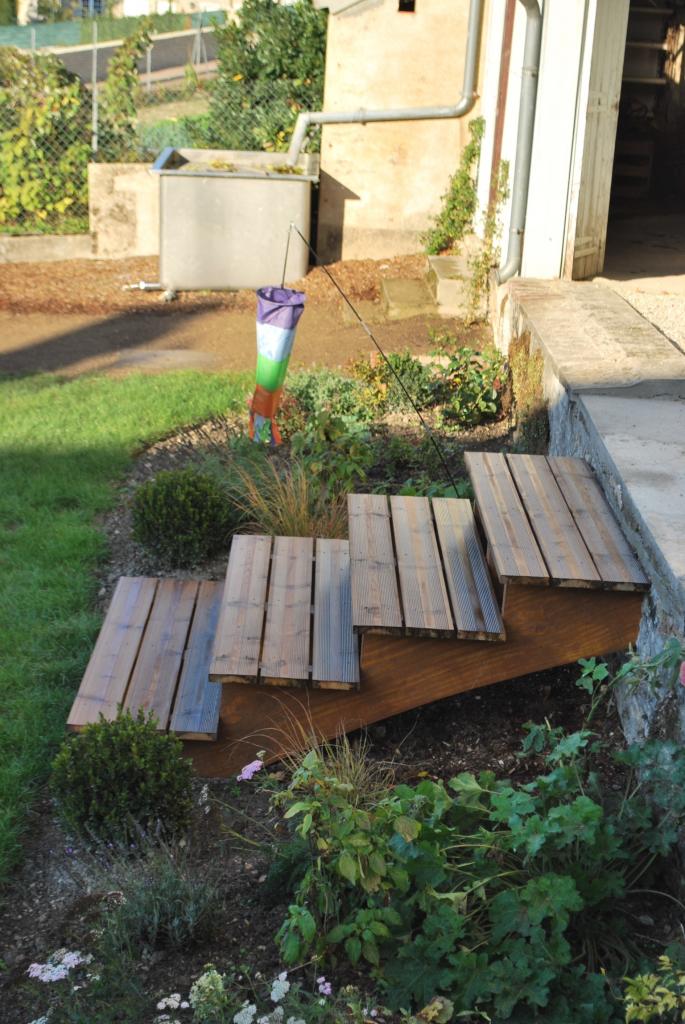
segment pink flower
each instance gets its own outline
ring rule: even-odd
[[[263,760],[257,759],[243,767],[240,773],[237,777],[237,781],[248,781],[252,779],[254,775],[262,769],[263,765]]]
[[[680,684],[685,688],[685,661],[683,661],[680,666],[679,677]]]

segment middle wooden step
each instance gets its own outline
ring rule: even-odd
[[[239,535],[233,538],[209,676],[212,681],[285,686],[310,686],[325,689],[357,689],[359,685],[359,644],[352,625],[349,543],[345,540]]]

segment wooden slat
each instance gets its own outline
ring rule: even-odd
[[[353,624],[358,633],[372,630],[383,633],[402,634],[402,618],[387,498],[382,495],[369,495],[349,494],[348,500],[349,543],[352,587]]]
[[[645,590],[649,588],[649,582],[639,565],[610,508],[599,484],[587,463],[582,459],[566,457],[548,457],[548,463],[599,572],[604,587],[608,589]]]
[[[545,585],[549,583],[549,576],[543,559],[503,455],[499,454],[466,452],[465,459],[474,489],[480,516],[482,520],[495,569],[501,582],[527,583]]]
[[[257,682],[265,611],[272,539],[267,536],[249,535],[236,535],[232,542],[209,676],[211,680],[223,682]]]
[[[161,579],[158,584],[154,602],[145,631],[124,705],[135,716],[141,707],[145,712],[154,714],[159,731],[167,730],[171,710],[194,610],[198,587],[198,580]]]
[[[170,726],[170,731],[185,739],[216,740],[217,736],[222,691],[220,685],[209,681],[208,674],[224,586],[219,582],[205,580],[200,583],[193,620],[185,654]]]
[[[68,719],[68,727],[75,730],[98,720],[101,713],[108,721],[116,717],[118,707],[123,702],[153,601],[157,584],[157,579],[137,577],[122,577],[118,582],[102,627]]]
[[[312,582],[314,544],[312,538],[290,537],[276,537],[274,543],[259,681],[271,685],[296,685],[309,679]]]
[[[458,637],[464,639],[505,640],[505,631],[492,582],[478,536],[471,503],[468,499],[436,498],[432,502],[437,532],[445,568],[445,575],[451,599]]]
[[[434,531],[429,500],[424,497],[412,497],[392,496],[390,500],[392,522],[406,634],[453,637],[454,628],[445,581],[443,575],[438,546]]]
[[[349,546],[348,541],[318,539],[316,545],[312,672],[312,687],[324,689],[350,689],[359,687],[359,640],[353,630]]]
[[[553,583],[561,586],[580,587],[601,587],[601,578],[552,472],[545,456],[508,455],[507,462],[548,569]]]

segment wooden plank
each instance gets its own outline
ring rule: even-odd
[[[591,469],[584,460],[570,457],[548,457],[548,463],[597,568],[605,588],[643,591],[649,589],[649,583],[621,530]]]
[[[356,631],[363,632],[371,630],[398,635],[402,633],[402,618],[389,513],[386,496],[349,494],[348,500],[349,543],[352,590],[353,624]]]
[[[324,689],[352,689],[359,687],[359,641],[353,629],[349,547],[349,541],[318,539],[316,544],[312,672],[312,687]]]
[[[505,631],[492,582],[477,532],[472,506],[468,499],[434,498],[432,505],[458,637],[465,639],[494,640],[505,640]]]
[[[507,627],[507,643],[502,643],[364,634],[362,641],[362,685],[357,692],[310,690],[304,709],[301,692],[258,689],[242,686],[225,686],[221,717],[221,743],[185,745],[199,773],[211,777],[235,773],[264,749],[267,762],[285,753],[307,748],[312,736],[333,738],[417,707],[461,693],[595,655],[623,651],[637,639],[643,594],[599,590],[508,586],[504,615]],[[524,677],[506,687],[513,696],[517,687],[527,685]],[[299,732],[292,724],[302,720],[305,713],[307,726]]]
[[[154,714],[159,731],[166,730],[179,676],[194,609],[199,584],[197,580],[160,579],[158,583],[155,597],[126,696],[124,706],[135,716],[141,707],[145,712]]]
[[[138,577],[122,577],[118,582],[102,627],[68,719],[69,729],[77,729],[99,720],[100,713],[109,720],[116,717],[118,706],[123,703],[153,601],[157,584],[157,579]]]
[[[454,624],[449,605],[449,601],[441,564],[439,550],[434,531],[429,500],[424,497],[391,496],[390,501],[391,513],[406,634],[442,637],[454,637]]]
[[[548,569],[553,583],[561,586],[580,587],[601,587],[601,579],[583,539],[547,461],[544,456],[518,455],[508,455],[507,462]]]
[[[269,685],[297,685],[308,681],[310,668],[310,636],[314,542],[312,538],[292,537],[276,537],[274,543],[259,681]]]
[[[185,653],[169,730],[184,739],[213,740],[217,738],[221,697],[221,686],[210,681],[208,675],[224,586],[220,582],[204,580],[200,583],[197,598],[195,612]]]
[[[235,535],[232,542],[209,676],[210,680],[225,682],[257,682],[264,620],[272,541],[271,537],[256,535]]]
[[[466,452],[464,458],[475,491],[478,509],[486,534],[491,556],[500,581],[544,585],[549,584],[549,575],[503,455],[499,454]]]

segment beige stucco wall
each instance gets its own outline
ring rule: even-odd
[[[318,248],[324,259],[382,257],[419,251],[419,238],[436,212],[468,136],[466,119],[355,125],[331,125],[323,127],[318,238]],[[349,10],[329,16],[324,109],[337,110],[456,104],[461,94],[469,0],[416,0],[415,13],[398,13],[398,0],[365,0]]]

